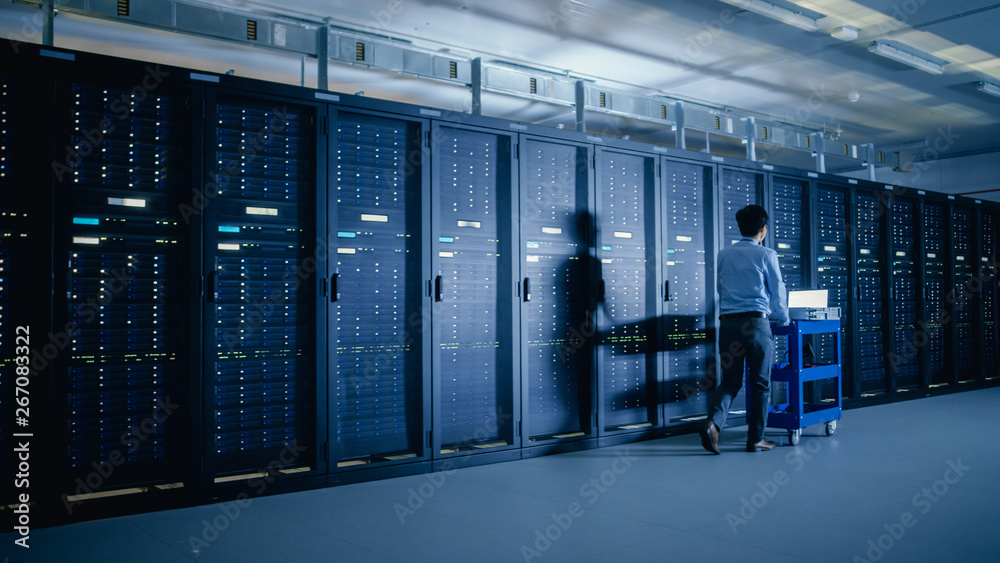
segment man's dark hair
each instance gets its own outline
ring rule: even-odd
[[[764,226],[768,224],[768,215],[763,207],[756,205],[748,205],[736,213],[736,218],[740,231],[743,236],[752,237],[756,236]]]

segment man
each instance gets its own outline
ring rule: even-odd
[[[742,387],[745,367],[749,370],[749,381],[751,400],[747,415],[748,431],[747,452],[770,451],[776,444],[763,438],[770,397],[770,372],[774,356],[774,341],[768,318],[770,313],[783,325],[789,325],[786,292],[781,276],[776,252],[761,245],[767,233],[769,215],[759,205],[749,205],[737,212],[736,217],[743,238],[720,252],[718,258],[718,291],[720,298],[719,348],[722,360],[722,379],[709,398],[708,421],[700,433],[703,447],[714,454],[719,454],[719,433],[724,426],[732,401]]]

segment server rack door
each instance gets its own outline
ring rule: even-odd
[[[974,223],[975,214],[972,208],[955,204],[951,209],[952,247],[954,254],[952,286],[953,348],[954,365],[957,379],[960,383],[979,379],[981,365],[977,353],[975,342],[978,338],[979,328],[976,324],[977,297],[979,281],[976,276],[977,249],[974,240],[976,227]]]
[[[429,455],[424,439],[431,412],[423,406],[429,398],[429,359],[423,313],[429,303],[422,289],[426,249],[425,214],[430,214],[423,195],[427,171],[422,141],[428,122],[341,111],[334,116],[331,173],[334,187],[329,228],[334,263],[330,283],[330,294],[331,404],[336,406],[334,430],[337,445],[333,453],[338,467],[346,468],[378,463],[411,461]]]
[[[22,311],[15,315],[12,308],[18,302],[15,296],[26,297],[22,288],[15,289],[14,285],[17,281],[26,280],[28,276],[11,277],[16,269],[23,269],[25,265],[18,264],[25,249],[30,253],[32,249],[28,247],[17,253],[10,242],[28,238],[31,232],[30,223],[21,219],[22,213],[31,216],[30,210],[21,210],[28,202],[9,197],[17,188],[17,182],[14,178],[15,162],[13,139],[22,129],[14,130],[14,118],[16,114],[15,89],[19,81],[12,73],[0,73],[0,194],[4,194],[0,207],[0,234],[3,238],[0,247],[0,343],[5,351],[28,352],[27,348],[18,350],[18,345],[31,344],[30,325],[26,325],[28,333],[16,334],[18,328],[14,323],[25,321]],[[26,359],[18,362],[8,353],[0,361],[0,368],[4,374],[14,374],[14,378],[7,376],[0,378],[0,420],[7,424],[14,419],[16,406],[14,385],[17,378],[29,376],[30,366],[19,367],[30,362],[30,354],[16,354]],[[0,439],[0,447],[4,467],[16,467],[16,457],[12,452],[10,433],[4,432]],[[0,487],[0,504],[13,504],[17,496],[11,479],[6,479]]]
[[[515,321],[515,244],[512,236],[514,221],[513,135],[435,123],[432,134],[432,275],[428,289],[434,300],[432,320],[434,357],[434,446],[438,456],[459,455],[518,446],[516,411],[520,408],[518,367],[514,360],[518,353]]]
[[[41,447],[53,443],[47,411],[51,361],[57,352],[49,335],[65,332],[51,329],[52,256],[50,230],[51,220],[51,182],[36,172],[49,170],[51,162],[51,124],[38,112],[25,110],[36,107],[40,92],[51,92],[51,81],[36,79],[39,69],[26,69],[30,55],[23,53],[0,73],[0,223],[0,347],[4,352],[0,358],[0,423],[5,430],[0,436],[0,467],[16,469],[21,461],[15,451],[14,434],[28,434],[31,460],[33,468],[52,467],[45,454],[53,448]],[[0,485],[0,505],[19,505],[18,495],[27,494],[30,502],[37,503],[46,489],[50,489],[46,472],[37,471],[27,480],[13,478],[18,471],[5,472],[6,477]],[[36,509],[32,514],[32,524],[40,523]],[[68,335],[58,340],[66,346]],[[18,436],[19,444],[24,442],[25,436]]]
[[[998,226],[1000,219],[995,209],[980,209],[980,256],[981,262],[979,278],[981,282],[980,305],[981,310],[982,334],[980,350],[985,378],[990,379],[1000,377],[1000,338],[997,321],[997,246]]]
[[[663,216],[665,285],[663,289],[664,309],[661,326],[661,345],[666,350],[667,382],[664,399],[666,421],[682,423],[694,416],[704,415],[707,411],[707,391],[710,385],[707,375],[715,357],[714,320],[716,309],[714,301],[715,243],[712,199],[714,166],[674,161],[663,158],[662,163],[662,181],[666,212]]]
[[[771,219],[773,230],[771,245],[776,250],[782,277],[788,291],[807,289],[811,287],[811,270],[809,257],[810,249],[809,245],[810,237],[804,226],[809,214],[809,181],[773,176],[771,182],[773,211]]]
[[[764,175],[757,172],[723,168],[720,172],[720,180],[721,196],[719,209],[721,214],[719,218],[720,232],[720,250],[742,239],[736,219],[736,213],[745,206],[753,204],[761,204],[763,196]]]
[[[776,251],[783,280],[789,292],[814,288],[813,259],[817,229],[812,228],[810,220],[813,215],[812,183],[808,180],[771,175],[771,212],[772,236],[764,242]],[[803,399],[812,404],[831,403],[839,400],[838,393],[842,395],[841,382],[834,378],[805,382],[803,386]],[[834,336],[829,334],[806,336],[805,362],[816,362],[817,353],[822,356],[825,347],[827,352],[833,352]],[[785,338],[778,338],[776,342],[775,358],[777,362],[789,362]],[[780,382],[772,392],[772,403],[779,404],[787,401],[787,386]]]
[[[658,240],[656,217],[658,202],[656,158],[652,156],[599,149],[596,156],[596,214],[598,254],[601,270],[598,312],[598,350],[599,428],[602,433],[630,431],[658,424],[659,382],[656,357],[657,320],[660,314]]]
[[[721,215],[717,221],[720,228],[720,242],[718,249],[720,250],[742,239],[736,219],[736,213],[741,209],[751,204],[763,205],[763,198],[764,174],[750,171],[722,168],[720,172],[720,204],[719,208]],[[745,385],[733,400],[730,413],[744,416],[746,406]],[[776,355],[783,354],[784,350],[776,350]],[[715,376],[721,380],[721,370]]]
[[[309,471],[317,468],[317,374],[315,333],[320,306],[315,272],[317,267],[317,108],[281,100],[251,99],[220,91],[209,94],[205,184],[202,191],[211,198],[205,208],[205,364],[206,474],[218,484],[267,469],[268,477]]]
[[[190,377],[198,370],[189,357],[192,322],[185,304],[195,289],[190,270],[190,219],[184,206],[190,198],[191,136],[190,89],[168,82],[152,83],[150,76],[125,70],[112,80],[91,76],[58,81],[59,96],[55,143],[60,165],[53,168],[58,203],[55,218],[55,325],[75,328],[62,333],[71,337],[66,353],[60,354],[55,372],[57,413],[64,413],[67,465],[68,502],[79,500],[78,495],[115,489],[130,493],[143,493],[146,486],[186,482],[190,460],[189,423],[194,399],[189,396]]]
[[[901,389],[916,387],[921,384],[920,369],[920,356],[918,343],[917,324],[920,302],[917,290],[919,286],[919,270],[918,225],[917,218],[918,204],[914,201],[896,198],[892,201],[891,232],[892,281],[888,300],[891,304],[893,334],[889,359],[889,366],[892,374],[894,388]]]
[[[817,188],[817,207],[818,227],[815,231],[817,235],[817,288],[828,290],[828,305],[841,308],[841,358],[854,358],[850,346],[853,341],[854,313],[852,306],[851,261],[852,251],[851,222],[848,216],[850,196],[848,188],[821,184]],[[835,336],[821,335],[818,348],[815,352],[818,365],[837,361]],[[841,362],[841,370],[843,399],[856,397],[854,371],[850,362]]]
[[[860,397],[865,398],[886,393],[889,389],[886,360],[888,340],[885,322],[888,318],[886,311],[888,268],[886,258],[885,231],[888,206],[888,200],[883,192],[873,192],[859,189],[855,193],[854,201],[856,222],[857,314],[858,327],[856,371]]]
[[[599,268],[594,247],[590,196],[592,179],[590,171],[591,151],[589,147],[556,140],[522,137],[520,141],[520,171],[521,297],[522,369],[525,385],[524,429],[528,443],[579,438],[593,434],[593,381],[595,352],[594,277]]]
[[[938,202],[924,201],[922,210],[923,224],[922,234],[923,240],[924,305],[921,320],[926,337],[924,369],[929,386],[938,387],[951,384],[951,374],[946,333],[946,325],[950,315],[946,301],[950,252],[946,242],[946,225],[947,205]]]

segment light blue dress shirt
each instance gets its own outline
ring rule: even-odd
[[[781,276],[776,252],[759,244],[751,237],[745,237],[720,251],[718,257],[718,290],[720,297],[720,314],[728,314],[758,311],[786,326],[790,322],[787,305],[787,292]]]

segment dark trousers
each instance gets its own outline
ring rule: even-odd
[[[770,373],[774,355],[774,341],[769,321],[765,318],[738,318],[720,320],[719,349],[721,358],[722,378],[709,398],[709,417],[720,430],[724,427],[731,404],[743,385],[745,369],[749,371],[749,391],[751,400],[747,415],[748,443],[756,443],[762,440],[770,401]]]

